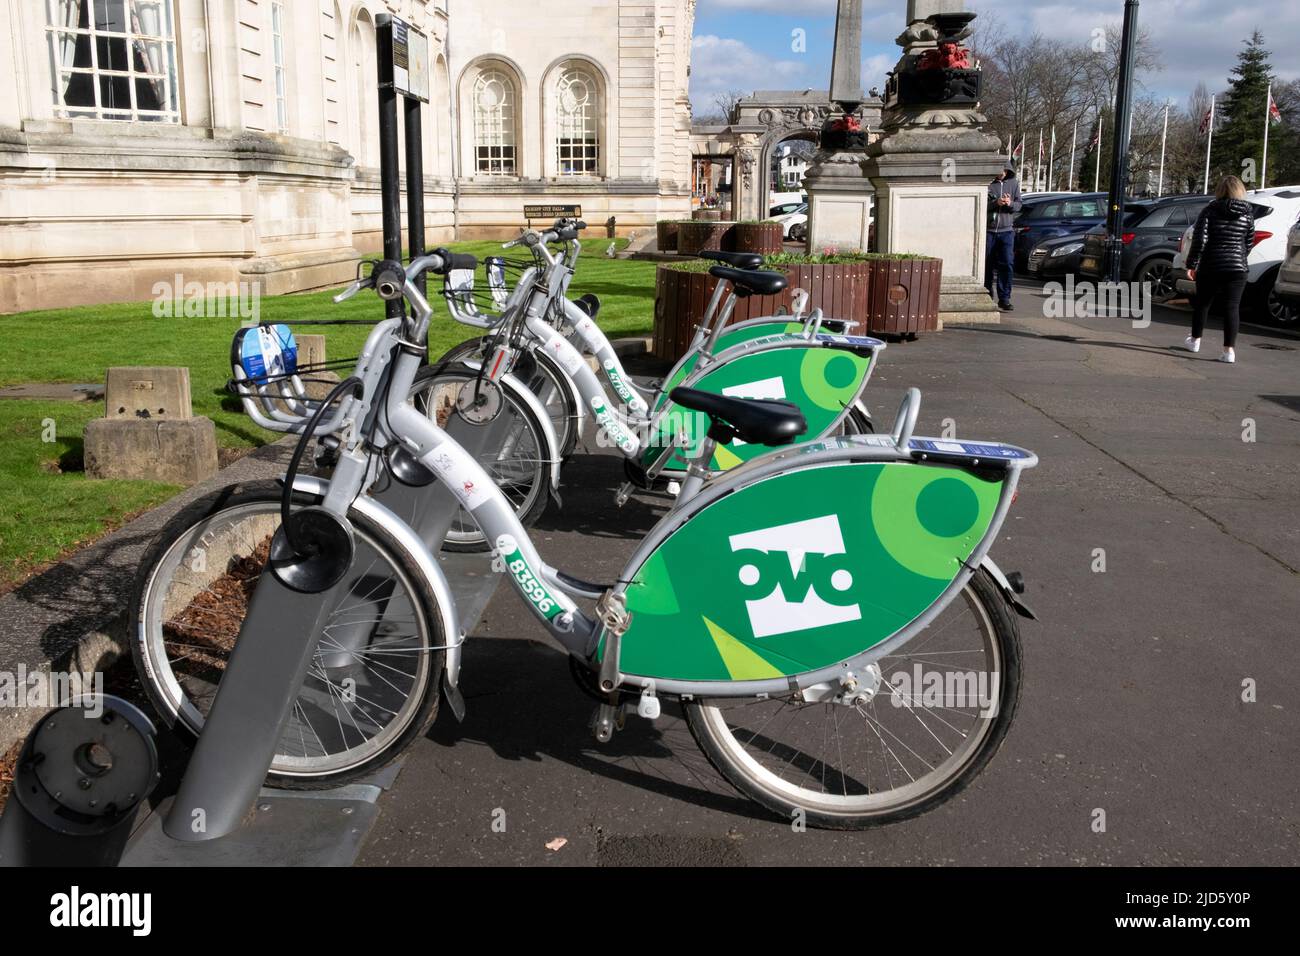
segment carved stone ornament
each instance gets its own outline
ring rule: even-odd
[[[739,158],[741,169],[742,181],[744,188],[748,189],[752,188],[753,174],[756,163],[752,150],[748,149],[742,149],[739,154]]]

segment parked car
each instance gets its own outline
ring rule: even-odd
[[[1017,270],[1025,271],[1028,257],[1035,246],[1047,239],[1079,233],[1105,221],[1107,193],[1087,193],[1037,201],[1021,212],[1015,222],[1014,265]]]
[[[769,216],[774,217],[787,214],[796,210],[799,206],[807,204],[807,195],[797,192],[786,192],[773,194],[769,211]]]
[[[1121,262],[1121,281],[1150,283],[1153,299],[1159,303],[1177,295],[1173,265],[1179,242],[1186,228],[1196,220],[1210,198],[1203,195],[1179,195],[1131,205],[1126,211],[1121,238],[1124,246]],[[1081,275],[1094,280],[1103,278],[1106,226],[1102,224],[1087,231],[1079,269]]]
[[[1054,279],[1078,273],[1080,257],[1084,248],[1084,233],[1076,233],[1044,240],[1034,247],[1027,260],[1027,270],[1031,276],[1044,279]]]
[[[1255,244],[1247,259],[1247,288],[1243,298],[1244,307],[1256,317],[1285,325],[1294,324],[1300,316],[1300,311],[1280,298],[1275,288],[1282,264],[1287,255],[1290,229],[1300,215],[1300,186],[1285,186],[1247,192],[1246,198],[1253,207],[1256,231]],[[1184,231],[1173,264],[1177,291],[1190,296],[1195,293],[1195,283],[1188,278],[1185,265],[1186,252],[1190,247],[1192,224]]]
[[[1300,219],[1289,230],[1286,258],[1281,265],[1274,287],[1274,293],[1282,305],[1294,311],[1300,311]]]
[[[782,225],[783,238],[797,240],[802,237],[794,234],[795,227],[802,227],[803,238],[806,238],[807,211],[808,207],[807,203],[802,203],[793,210],[785,214],[772,216],[771,218]]]

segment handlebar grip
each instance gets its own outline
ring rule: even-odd
[[[376,265],[370,278],[380,298],[386,301],[400,299],[403,295],[405,289],[406,277],[405,269],[401,263],[389,260],[383,260]]]
[[[445,276],[452,270],[477,270],[478,262],[476,257],[470,254],[454,253],[444,247],[433,250],[433,254],[442,259],[442,267],[434,271],[438,274]]]

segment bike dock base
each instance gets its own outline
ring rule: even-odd
[[[354,862],[365,839],[380,813],[379,797],[396,783],[405,759],[400,758],[365,780],[329,790],[297,791],[263,788],[250,814],[236,831],[219,839],[190,843],[170,839],[161,827],[174,797],[170,796],[140,811],[120,866],[349,866]],[[452,589],[463,628],[471,634],[502,578],[492,571],[489,554],[456,554],[443,552],[438,557]]]

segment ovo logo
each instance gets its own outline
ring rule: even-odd
[[[730,548],[741,558],[737,577],[747,593],[762,595],[745,601],[753,634],[757,639],[859,620],[861,616],[860,605],[848,602],[848,593],[853,585],[853,576],[847,565],[842,534],[837,515],[825,516],[735,535],[729,538]]]

